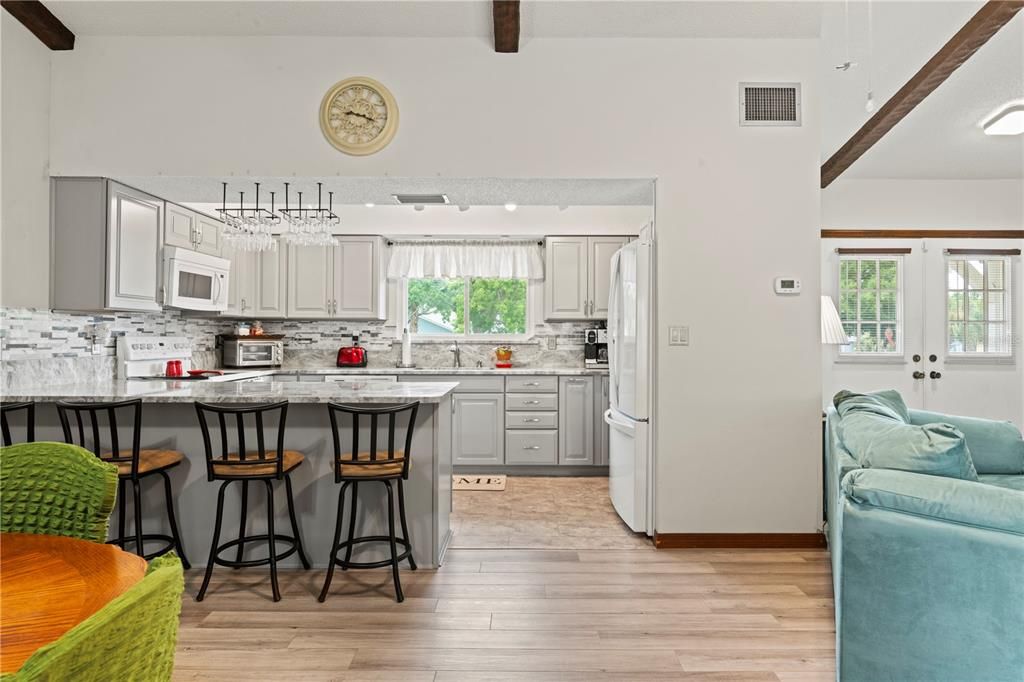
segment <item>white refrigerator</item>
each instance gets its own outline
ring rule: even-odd
[[[651,415],[653,406],[653,380],[652,369],[654,353],[651,331],[653,323],[653,226],[647,226],[641,232],[639,238],[628,243],[615,253],[612,260],[608,324],[610,387],[610,407],[604,417],[609,426],[609,485],[611,501],[618,514],[633,531],[654,535],[653,495],[654,473]]]

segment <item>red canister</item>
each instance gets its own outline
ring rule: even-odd
[[[168,360],[166,367],[166,376],[171,377],[179,377],[183,376],[183,368],[181,360]]]

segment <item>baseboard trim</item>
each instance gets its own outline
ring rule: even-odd
[[[656,548],[663,549],[720,549],[730,548],[743,549],[760,548],[783,549],[814,549],[827,547],[824,533],[813,533],[655,533],[654,542]]]

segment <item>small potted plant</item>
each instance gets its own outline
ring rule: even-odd
[[[513,365],[511,361],[513,350],[510,346],[503,346],[505,345],[496,347],[493,351],[495,358],[495,366],[499,368],[509,368]]]

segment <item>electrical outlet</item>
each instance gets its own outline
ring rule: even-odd
[[[552,351],[557,350],[557,338],[552,336],[546,339],[546,345],[547,349]]]
[[[669,329],[669,346],[689,346],[689,326],[671,326]]]

